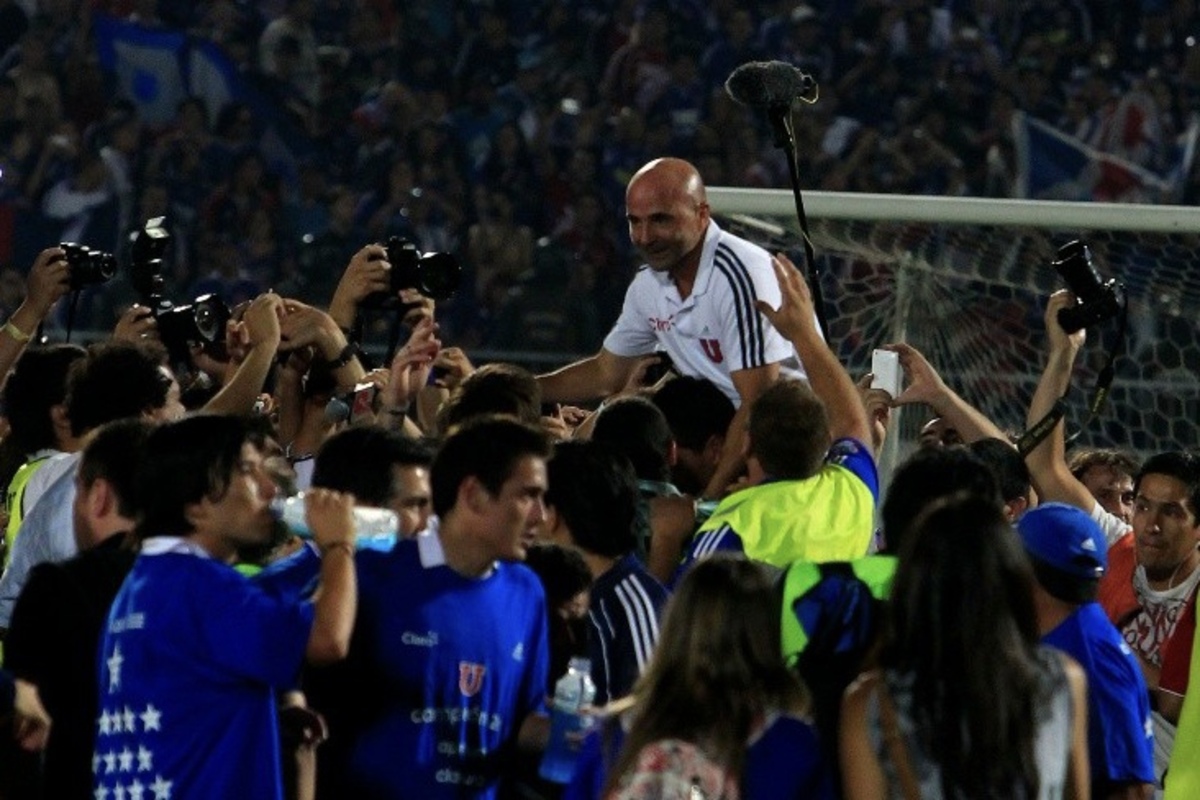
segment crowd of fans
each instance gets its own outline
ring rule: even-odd
[[[177,300],[217,290],[231,305],[269,287],[316,304],[324,303],[342,265],[364,243],[398,235],[461,259],[467,278],[441,323],[465,346],[558,352],[587,352],[613,318],[636,260],[619,230],[624,185],[635,167],[664,152],[693,160],[710,185],[786,187],[786,162],[759,116],[731,102],[721,87],[734,66],[751,60],[780,59],[799,65],[819,81],[820,99],[795,114],[803,184],[813,189],[989,196],[1010,196],[1017,168],[1009,120],[1019,108],[1102,150],[1163,172],[1196,105],[1200,69],[1192,35],[1198,12],[1191,2],[1068,0],[939,3],[932,0],[737,4],[601,0],[463,3],[308,0],[193,3],[144,0],[12,2],[3,3],[0,254],[4,266],[20,274],[47,242],[73,240],[120,253],[122,235],[144,218],[165,213],[178,241],[168,285]],[[182,103],[170,123],[149,125],[98,64],[92,27],[98,13],[212,40],[301,135],[295,162],[263,147],[263,123],[245,103],[212,110],[198,100]],[[83,297],[77,324],[103,329],[134,295],[121,281]],[[0,278],[0,306],[10,311],[19,300],[19,282],[11,271]],[[559,325],[535,324],[546,297],[558,297]]]
[[[789,58],[821,80],[822,99],[798,118],[805,175],[821,188],[1005,194],[1013,163],[1006,117],[1018,106],[1084,138],[1152,168],[1188,112],[1191,3],[773,3],[756,10],[684,2],[475,5],[369,2],[42,4],[40,16],[0,0],[12,37],[5,170],[11,260],[0,334],[6,534],[0,589],[0,722],[17,722],[0,747],[0,795],[19,797],[395,797],[612,798],[1147,797],[1189,798],[1200,788],[1200,707],[1189,696],[1200,563],[1200,460],[1185,441],[1140,463],[1119,448],[1068,454],[1060,408],[1087,334],[1059,322],[1079,300],[1064,289],[1046,298],[1044,365],[1020,445],[957,393],[911,343],[875,343],[895,353],[904,380],[895,396],[852,377],[818,323],[812,290],[794,263],[720,228],[703,184],[780,185],[782,162],[755,116],[732,105],[719,86],[733,66],[755,58]],[[130,100],[107,100],[88,36],[100,12],[215,40],[250,81],[267,88],[314,148],[292,167],[261,148],[254,108],[235,103],[212,121],[202,100],[185,100],[171,125],[154,130]],[[120,250],[124,235],[157,214],[169,219],[168,295],[220,294],[233,311],[207,343],[195,308],[148,309],[127,275],[90,287],[66,310],[79,270],[55,240]],[[556,678],[583,656],[595,682],[594,733],[569,739],[577,767],[566,786],[539,776]],[[391,280],[401,256],[382,242],[395,234],[459,256],[466,273],[458,296],[439,303]],[[877,463],[896,406],[932,411],[913,454],[884,482]],[[467,347],[593,352],[543,375],[500,361],[475,368]],[[1161,137],[1114,132],[1118,88],[1155,122]],[[354,505],[394,511],[395,536],[358,536]],[[36,336],[66,322],[106,330],[86,348]],[[381,363],[365,347],[381,315],[397,340]],[[303,489],[303,524],[272,502]]]

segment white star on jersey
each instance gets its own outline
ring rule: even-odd
[[[129,800],[143,800],[143,794],[145,787],[140,782],[135,779],[127,788],[128,796]]]
[[[139,745],[137,756],[138,766],[138,772],[149,771],[153,770],[152,763],[152,752],[144,747]]]
[[[125,706],[122,712],[123,725],[126,732],[129,733],[136,733],[136,716],[128,706]]]
[[[142,720],[144,732],[157,731],[161,731],[161,723],[160,725],[161,712],[151,704],[147,704],[145,711],[139,715]]]
[[[114,648],[114,652],[106,661],[109,674],[109,692],[113,692],[120,688],[121,674],[121,668],[123,663],[123,659],[118,645]]]
[[[101,736],[112,734],[112,719],[105,709],[98,721],[99,732]]]
[[[155,794],[155,800],[170,800],[171,794],[172,782],[164,780],[160,774],[153,783],[148,788]]]
[[[118,761],[120,772],[128,772],[132,771],[134,754],[127,746],[118,755]]]

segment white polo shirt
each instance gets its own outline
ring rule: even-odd
[[[705,236],[700,262],[692,293],[684,300],[669,275],[643,266],[636,274],[627,291],[620,316],[604,342],[604,348],[621,357],[639,357],[665,350],[681,374],[710,380],[726,394],[737,407],[741,401],[731,379],[731,372],[780,362],[781,376],[806,378],[793,345],[773,328],[757,309],[754,301],[760,299],[777,308],[782,297],[767,250],[722,230],[711,220]]]

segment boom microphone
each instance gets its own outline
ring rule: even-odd
[[[816,84],[813,78],[792,65],[781,61],[749,62],[736,68],[725,82],[725,89],[729,96],[740,104],[755,108],[789,108],[795,100],[811,91]]]

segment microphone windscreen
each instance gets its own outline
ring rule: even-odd
[[[741,104],[752,107],[780,108],[790,106],[794,100],[809,91],[814,85],[813,79],[792,65],[778,61],[764,62],[750,62],[737,67],[726,81],[725,88],[730,97]]]

